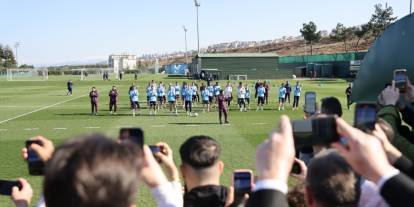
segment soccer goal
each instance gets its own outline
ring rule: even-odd
[[[7,80],[10,81],[43,81],[48,80],[48,70],[45,68],[36,69],[7,69]]]
[[[78,76],[80,80],[101,80],[105,79],[104,73],[108,75],[107,79],[114,78],[115,80],[115,76],[113,74],[113,70],[106,68],[82,68],[80,69],[72,69],[72,75],[77,76]]]
[[[247,75],[229,75],[229,80],[247,80]]]

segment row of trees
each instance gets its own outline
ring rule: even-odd
[[[13,51],[8,45],[4,46],[0,44],[0,68],[7,68],[14,67],[16,66],[16,62],[15,57]]]
[[[393,10],[391,6],[385,5],[385,9],[381,4],[375,4],[375,11],[372,15],[370,19],[367,23],[358,26],[348,27],[344,26],[342,23],[338,23],[328,36],[335,41],[339,41],[344,43],[344,50],[348,52],[347,42],[352,39],[357,38],[355,50],[358,51],[358,47],[360,40],[364,38],[368,39],[374,37],[372,38],[376,38],[391,24],[398,18],[393,16]],[[311,54],[313,53],[313,43],[318,42],[322,37],[322,31],[318,31],[315,23],[311,21],[308,23],[304,23],[302,29],[300,29],[301,34],[304,38],[307,43],[310,44]]]

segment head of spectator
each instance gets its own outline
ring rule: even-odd
[[[89,206],[122,207],[127,207],[132,206],[135,202],[135,197],[137,190],[139,173],[138,171],[142,166],[142,162],[139,155],[142,153],[139,148],[129,144],[119,144],[112,140],[102,135],[95,134],[80,138],[68,140],[58,147],[49,161],[46,167],[44,185],[44,193],[46,206],[51,207],[70,207],[74,206],[85,207]]]
[[[289,206],[290,207],[306,207],[305,201],[304,198],[305,190],[305,186],[304,182],[299,182],[298,184],[294,186],[291,190],[289,190],[287,195],[287,199]]]
[[[340,101],[335,97],[326,97],[321,100],[321,112],[322,114],[331,115],[336,115],[339,117],[341,117],[343,113],[342,111],[342,107]]]
[[[336,150],[331,149],[323,151],[313,158],[308,168],[305,184],[305,199],[308,207],[347,206],[357,206],[359,199],[361,190],[360,179],[343,157],[338,154]]]
[[[205,185],[219,185],[219,180],[221,175],[223,171],[224,165],[220,158],[221,149],[219,143],[211,137],[205,136],[192,136],[182,144],[180,148],[180,154],[182,163],[181,167],[181,171],[188,189],[190,191],[193,187]]]

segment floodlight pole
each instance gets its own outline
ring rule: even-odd
[[[412,0],[410,0],[410,14],[412,14]]]
[[[16,62],[16,66],[18,69],[18,48],[20,45],[19,41],[18,43],[17,41],[14,46],[15,47],[15,51],[16,57],[15,56]]]
[[[185,56],[187,66],[188,64],[188,58],[187,55],[188,57],[187,42],[187,35],[186,35],[188,30],[187,29],[184,25],[183,28],[185,35]]]
[[[197,23],[197,37],[198,45],[197,43],[198,47],[198,53],[200,53],[200,47],[199,32],[199,7],[201,6],[199,2],[196,0],[194,0],[195,5],[196,9]]]

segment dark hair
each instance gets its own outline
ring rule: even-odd
[[[343,115],[342,108],[340,101],[335,97],[326,97],[321,100],[321,113],[329,115],[336,115],[340,117]]]
[[[304,195],[305,193],[305,186],[304,182],[300,182],[296,185],[290,190],[289,191],[287,195],[287,199],[289,206],[290,207],[306,207]]]
[[[119,144],[103,135],[95,134],[75,139],[70,139],[57,148],[51,160],[47,163],[45,171],[44,191],[46,206],[51,207],[127,207],[134,203],[138,184],[138,171],[141,166],[141,160],[140,158],[141,150],[137,147],[133,145]]]
[[[309,164],[306,179],[306,185],[315,201],[322,206],[330,207],[331,206],[338,206],[347,207],[356,206],[359,200],[361,189],[360,179],[352,169],[352,167],[334,150],[326,150],[318,154]]]
[[[219,159],[221,150],[218,142],[211,137],[200,135],[202,136],[193,136],[188,139],[181,145],[180,150],[180,154],[182,162],[189,165],[195,169],[201,169],[210,167],[214,165]]]

